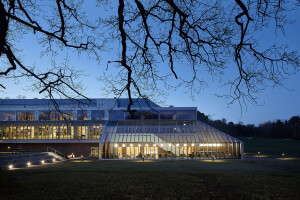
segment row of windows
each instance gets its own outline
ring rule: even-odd
[[[146,120],[155,120],[159,119],[178,120],[195,120],[196,118],[196,111],[186,110],[179,111],[169,110],[157,111],[139,112],[135,112],[131,113],[118,110],[111,110],[113,111],[109,111],[109,119],[112,120],[141,120],[139,119]]]
[[[4,126],[0,127],[0,140],[5,139],[100,139],[103,131],[103,125],[94,125],[92,126]]]
[[[211,157],[220,158],[241,158],[241,143],[213,143],[215,144],[207,143],[176,143],[178,144],[170,143],[160,143],[158,144],[145,141],[141,143],[106,143],[101,145],[101,158],[118,159],[140,159],[143,157],[148,159],[173,158],[213,158]]]
[[[35,112],[33,111],[0,111],[0,121],[16,121],[14,120],[21,121],[34,121],[35,119]],[[41,121],[54,120],[52,121],[63,120],[74,120],[74,118],[73,111],[60,111],[62,112],[54,111],[39,111],[38,114],[38,119]],[[105,116],[105,114],[104,110],[92,110],[91,113],[91,120],[104,120]],[[87,111],[86,111],[81,110],[77,111],[77,120],[87,120],[88,116]]]
[[[166,110],[158,112],[159,111],[139,112],[135,112],[131,113],[118,110],[110,110],[109,113],[109,120],[151,120],[165,119],[172,120],[195,120],[196,118],[195,111],[188,111],[190,110],[180,111]],[[0,111],[0,121],[31,121],[35,120],[35,111]],[[74,120],[73,111],[60,111],[62,112],[54,111],[38,111],[38,120],[44,121],[47,120],[51,120],[55,121],[60,120]],[[105,110],[91,110],[91,120],[105,120]],[[77,110],[77,120],[88,120],[88,112],[83,110]]]

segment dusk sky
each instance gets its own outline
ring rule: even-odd
[[[197,107],[200,111],[214,119],[220,119],[224,118],[228,121],[239,122],[246,124],[252,123],[257,124],[271,120],[279,119],[286,120],[293,116],[300,114],[300,72],[293,75],[283,83],[286,88],[278,86],[274,88],[271,83],[262,93],[255,94],[258,99],[259,105],[254,105],[250,103],[240,106],[237,101],[233,104],[229,105],[224,98],[217,97],[217,95],[228,94],[229,88],[220,85],[218,77],[204,79],[207,81],[207,87],[202,89],[199,94],[194,94],[194,99],[191,98],[189,90],[184,87],[179,88],[175,90],[166,90],[166,98],[162,106],[166,106],[173,105],[177,107]],[[101,62],[99,63],[83,54],[78,56],[77,51],[65,51],[56,57],[56,63],[62,62],[67,54],[69,58],[69,65],[80,70],[84,69],[83,75],[80,79],[86,88],[85,93],[89,98],[113,98],[114,94],[106,94],[100,89],[103,84],[98,79],[106,69],[107,61],[112,60],[119,55],[120,49],[120,45],[116,44],[114,48],[104,51],[101,56]],[[270,26],[268,31],[264,32],[261,36],[261,44],[266,47],[278,41],[287,43],[291,49],[300,52],[300,41],[299,37],[300,27],[300,10],[299,9],[289,13],[288,18],[296,21],[291,25],[287,25],[285,29],[286,36],[283,36],[279,30],[276,38],[274,31],[274,27]],[[35,65],[50,68],[48,56],[41,56],[41,49],[34,36],[28,34],[23,37],[14,41],[17,49],[21,50],[18,54],[23,62],[27,65]],[[37,91],[33,92],[27,88],[32,81],[23,79],[19,82],[10,79],[7,83],[7,90],[0,90],[2,98],[8,97],[13,99],[19,95],[26,96],[26,98],[43,98],[43,95],[39,95]],[[180,65],[175,66],[179,77],[183,77],[188,75],[184,69],[184,62]],[[234,62],[232,66],[228,66],[228,73],[224,75],[223,79],[230,79],[231,74],[231,70],[237,70]],[[93,5],[88,5],[87,9],[93,13],[92,18],[96,17],[99,9]],[[165,64],[161,63],[162,69],[167,68]]]

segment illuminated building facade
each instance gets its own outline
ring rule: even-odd
[[[101,159],[172,159],[202,159],[221,158],[238,159],[243,158],[243,142],[201,122],[196,120],[197,108],[193,107],[161,107],[148,100],[135,99],[132,109],[136,111],[132,114],[126,112],[129,99],[106,99],[76,100],[65,99],[55,100],[56,104],[46,99],[1,99],[0,104],[0,151],[5,151],[9,148],[14,149],[21,148],[28,152],[45,151],[50,147],[68,155],[70,154],[99,157]],[[55,109],[55,105],[59,105],[59,110]]]

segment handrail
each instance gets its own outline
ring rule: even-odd
[[[51,147],[47,147],[47,152],[51,152],[51,151],[55,153],[56,154],[61,155],[59,156],[65,157],[65,154],[58,151]]]

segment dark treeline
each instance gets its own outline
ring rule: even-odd
[[[287,138],[291,138],[300,139],[300,116],[294,116],[287,120],[283,122],[279,120],[275,122],[270,122],[270,121],[260,124],[257,126],[253,124],[249,124],[245,125],[242,122],[235,124],[232,122],[227,123],[226,119],[218,120],[212,120],[206,115],[198,111],[197,114],[197,119],[214,127],[221,131],[229,134],[233,136],[252,137],[268,137]]]

